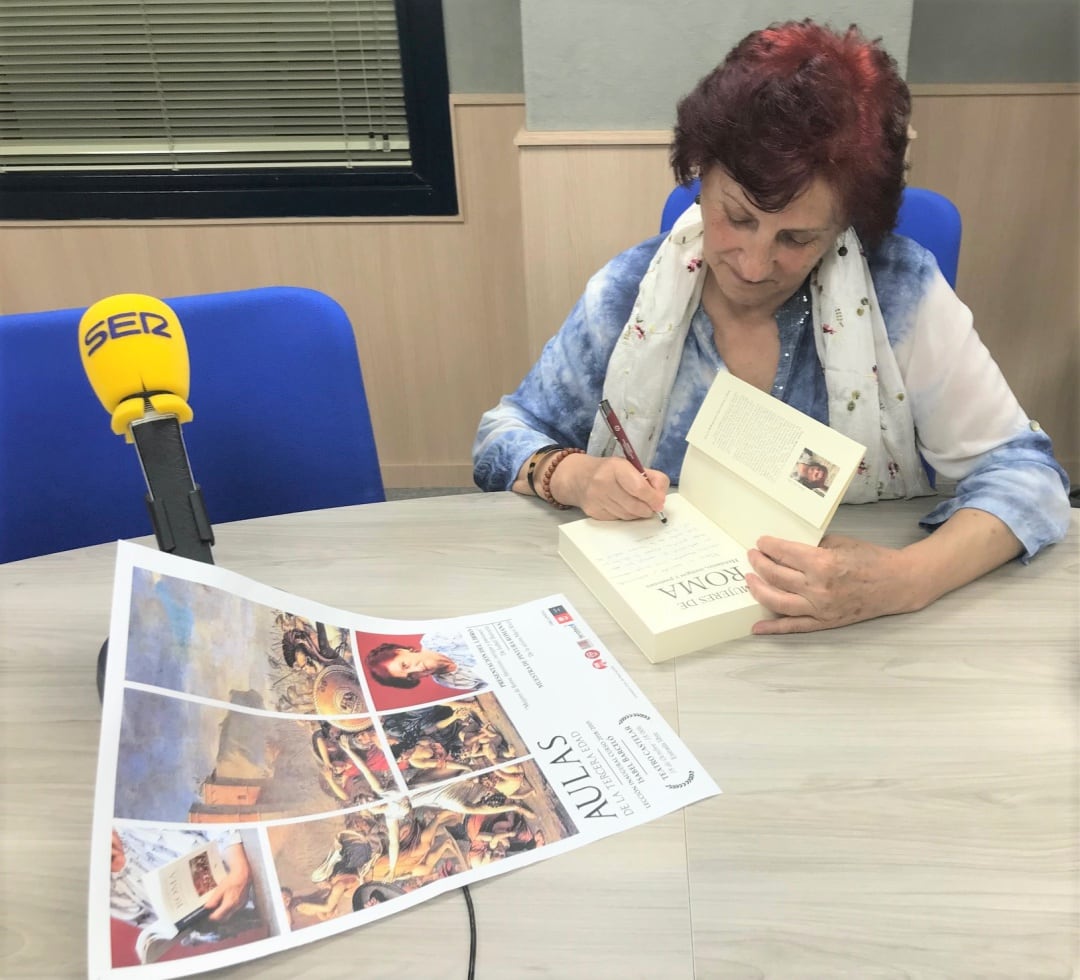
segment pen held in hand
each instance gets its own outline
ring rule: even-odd
[[[600,401],[600,410],[610,431],[619,444],[626,459],[648,480],[647,474],[622,425],[606,398]],[[663,511],[659,510],[655,512],[663,524],[667,524],[667,518]]]

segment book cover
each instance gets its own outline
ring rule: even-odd
[[[216,842],[212,841],[164,865],[147,872],[143,879],[143,885],[160,922],[171,924],[174,936],[195,924],[204,913],[205,896],[219,886],[225,875],[225,867]],[[164,937],[169,938],[167,929],[162,929]]]
[[[657,662],[750,634],[753,624],[770,614],[754,601],[745,582],[748,549],[765,534],[813,545],[819,542],[865,453],[865,447],[723,371],[710,389],[687,435],[688,448],[677,493],[670,493],[665,508],[668,521],[603,522],[588,518],[559,527],[559,553],[650,660]]]

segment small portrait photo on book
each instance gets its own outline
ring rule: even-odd
[[[803,448],[789,478],[821,496],[825,496],[831,485],[836,466],[809,448]]]

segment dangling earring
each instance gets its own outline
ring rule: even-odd
[[[846,233],[841,236],[841,242],[839,247],[836,253],[841,257],[845,257],[848,253],[848,249],[845,242]]]

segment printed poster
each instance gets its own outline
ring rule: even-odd
[[[89,898],[89,977],[178,977],[241,962],[371,922],[463,885],[530,864],[620,832],[719,792],[717,786],[564,597],[553,596],[494,612],[430,621],[391,620],[337,610],[266,587],[227,571],[121,541],[118,546],[96,796]]]

